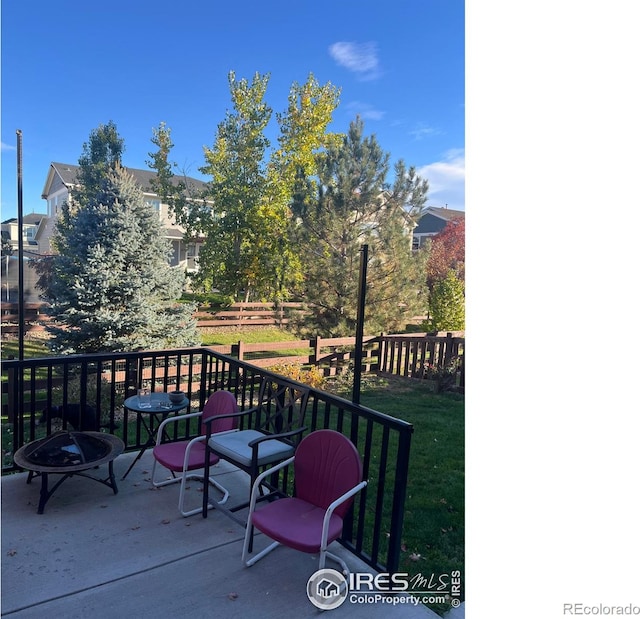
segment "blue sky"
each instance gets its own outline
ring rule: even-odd
[[[275,135],[275,112],[284,112],[291,84],[304,83],[311,72],[321,84],[330,82],[342,91],[330,130],[345,131],[358,113],[364,120],[365,135],[375,134],[383,150],[417,168],[431,184],[428,205],[464,209],[465,125],[464,0],[400,0],[389,7],[358,0],[244,2],[240,4],[184,0],[178,3],[161,0],[114,0],[106,4],[72,0],[38,3],[2,1],[2,221],[17,214],[16,129],[23,130],[23,213],[45,212],[46,204],[40,197],[51,160],[76,164],[92,129],[113,119],[125,143],[124,164],[146,169],[152,131],[162,120],[172,129],[173,159],[192,176],[203,178],[197,170],[203,163],[203,145],[212,146],[218,124],[231,106],[227,75],[232,69],[238,78],[252,79],[254,73],[271,74],[265,100],[274,110],[272,139]]]

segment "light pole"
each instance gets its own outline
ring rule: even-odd
[[[23,262],[24,254],[23,227],[22,179],[22,132],[19,128],[16,132],[17,136],[17,194],[18,216],[18,294],[19,314],[18,318],[19,330],[19,341],[18,355],[19,360],[24,360],[24,326],[25,320],[24,316],[25,312],[24,307],[24,266]]]
[[[366,293],[367,274],[368,252],[368,244],[361,245],[360,271],[358,301],[358,307],[356,329],[356,335],[354,361],[354,380],[352,398],[353,403],[360,404],[361,373],[362,375],[362,357]]]

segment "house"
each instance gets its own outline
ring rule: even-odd
[[[196,271],[196,263],[200,242],[196,241],[185,241],[184,237],[185,231],[183,227],[179,226],[169,212],[169,208],[151,188],[151,181],[155,175],[153,171],[131,168],[125,168],[133,176],[143,192],[145,201],[155,209],[165,229],[166,238],[170,241],[173,249],[173,254],[170,262],[171,266],[183,267],[188,271]],[[41,249],[40,253],[51,253],[50,241],[59,211],[63,203],[73,198],[74,189],[78,186],[77,176],[80,168],[76,165],[53,162],[50,167],[41,197],[47,201],[47,214],[45,228],[40,241]],[[197,191],[204,189],[206,183],[190,177],[176,177],[175,182],[184,181],[192,188]]]
[[[24,263],[26,267],[23,271],[23,286],[25,302],[39,302],[39,294],[36,288],[37,275],[31,267],[31,260],[39,256],[47,217],[42,214],[31,213],[22,216],[23,256]],[[18,301],[19,259],[19,241],[18,218],[12,218],[1,222],[2,254],[0,277],[2,286],[1,301]]]
[[[38,253],[39,245],[43,232],[45,224],[46,216],[42,214],[31,213],[23,216],[22,220],[23,244],[23,249]],[[7,242],[11,247],[14,253],[18,251],[19,236],[18,229],[18,218],[12,218],[2,222],[1,227],[2,240]]]
[[[421,218],[417,226],[413,231],[413,249],[416,250],[422,247],[426,243],[429,238],[434,236],[443,230],[449,221],[463,220],[466,212],[450,209],[446,207],[428,207],[425,213]]]

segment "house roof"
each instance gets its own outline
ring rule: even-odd
[[[46,216],[46,214],[41,214],[32,213],[23,215],[23,224],[30,225],[38,225]],[[18,218],[14,217],[6,220],[2,222],[2,225],[14,223],[18,223]]]
[[[426,211],[444,220],[449,221],[465,218],[465,212],[446,208],[447,207],[428,207]]]
[[[54,174],[57,173],[68,188],[72,187],[78,184],[77,176],[81,166],[57,162],[52,162],[48,177],[44,187],[42,197],[45,198],[48,194],[48,187],[50,187]],[[154,171],[124,167],[128,172],[132,174],[139,186],[147,193],[155,193],[151,188],[151,181],[156,175]],[[203,189],[206,185],[203,181],[190,177],[176,175],[172,178],[172,182],[175,186],[181,181],[185,180],[197,189]]]

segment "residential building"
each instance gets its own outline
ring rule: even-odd
[[[18,302],[18,288],[19,270],[18,266],[19,252],[18,218],[11,218],[1,222],[1,235],[3,243],[3,255],[0,269],[1,289],[0,299],[4,302]],[[30,259],[38,257],[47,217],[42,214],[31,213],[22,216],[23,252],[24,265],[27,267],[23,270],[25,302],[39,301],[39,294],[36,288],[37,275],[34,270],[30,268]],[[5,251],[5,243],[10,247],[9,251]]]
[[[23,248],[32,252],[39,253],[39,242],[42,236],[45,224],[46,216],[42,214],[31,213],[23,216]],[[18,218],[12,218],[2,222],[1,227],[1,231],[2,239],[10,244],[13,251],[17,252],[19,243]]]
[[[425,213],[420,220],[417,226],[413,231],[413,249],[416,250],[424,246],[430,237],[432,237],[441,232],[450,221],[463,220],[466,212],[450,209],[446,207],[428,207]]]
[[[188,271],[196,271],[196,260],[201,242],[200,240],[190,241],[184,239],[185,229],[176,223],[175,218],[171,216],[168,205],[163,203],[157,193],[151,189],[151,180],[156,174],[149,170],[126,168],[133,176],[143,192],[145,201],[154,207],[165,229],[166,238],[171,242],[173,253],[170,262],[171,266],[183,267]],[[78,185],[77,176],[80,168],[76,165],[53,162],[50,167],[41,197],[47,201],[47,213],[45,229],[40,240],[41,253],[51,253],[50,241],[57,216],[62,205],[66,201],[73,200],[73,193]],[[175,181],[184,181],[191,187],[197,191],[205,188],[205,182],[189,177],[177,177]]]

